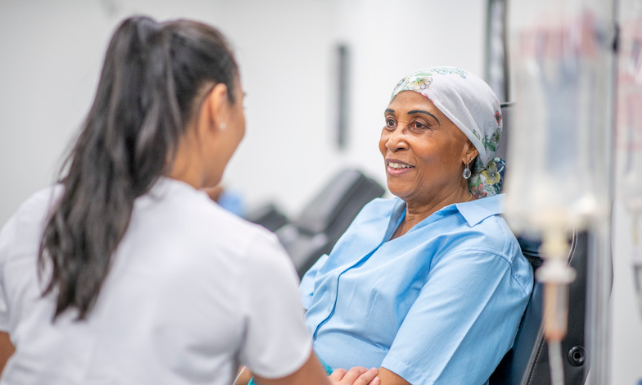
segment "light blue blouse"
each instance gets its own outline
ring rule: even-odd
[[[315,352],[332,368],[349,368],[355,366],[384,367],[396,373],[412,384],[484,384],[504,355],[511,347],[533,286],[532,268],[522,254],[516,239],[500,214],[504,196],[500,195],[444,207],[415,226],[403,236],[389,240],[405,214],[405,203],[399,199],[377,199],[366,205],[328,256],[324,255],[303,277],[300,288],[304,306],[307,310],[306,323],[313,337]]]

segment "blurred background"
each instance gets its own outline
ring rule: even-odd
[[[247,135],[223,177],[226,188],[237,193],[249,209],[272,200],[288,215],[296,214],[339,170],[356,167],[385,187],[385,173],[377,145],[390,92],[401,78],[415,69],[436,65],[460,66],[488,80],[504,102],[502,76],[486,60],[495,53],[501,62],[503,53],[493,49],[493,33],[504,26],[486,21],[494,11],[491,0],[131,0],[0,0],[0,227],[27,197],[54,181],[64,155],[92,101],[108,39],[119,21],[133,14],[147,14],[159,20],[183,17],[208,22],[224,31],[237,55],[246,94]],[[611,308],[611,384],[636,385],[642,374],[639,349],[642,345],[642,322],[635,308],[633,280],[627,264],[618,260],[618,255],[628,255],[627,243],[619,240],[617,235],[632,224],[616,204],[613,223],[614,281]]]
[[[0,0],[0,165],[0,179],[4,187],[0,204],[0,223],[4,223],[24,199],[36,190],[50,184],[59,166],[62,154],[90,106],[109,37],[120,20],[129,15],[141,13],[160,19],[183,17],[197,19],[217,26],[226,34],[237,54],[246,93],[247,134],[223,178],[226,186],[241,193],[249,207],[268,199],[274,200],[288,213],[294,212],[340,169],[352,166],[360,168],[383,183],[386,179],[377,144],[391,90],[401,78],[413,70],[432,65],[454,65],[482,75],[484,58],[485,2],[477,0],[458,0],[452,3],[414,0],[389,1],[335,0],[47,0]],[[338,140],[339,46],[347,47],[348,73],[346,130],[342,147]]]

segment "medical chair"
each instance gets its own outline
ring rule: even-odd
[[[530,300],[522,320],[512,348],[505,356],[490,378],[489,385],[550,385],[551,380],[548,356],[548,347],[543,335],[542,322],[543,308],[542,303],[543,285],[536,280]],[[588,233],[582,232],[573,235],[567,261],[577,274],[575,281],[570,284],[569,294],[568,332],[562,343],[562,353],[564,364],[565,385],[584,385],[588,371],[587,350],[585,340],[585,328],[587,285],[587,267]],[[524,238],[517,238],[523,253],[536,271],[543,262],[539,255],[540,241]],[[506,148],[511,120],[512,103],[503,103],[502,108],[504,127],[500,146],[496,155],[506,159]]]
[[[246,215],[245,219],[263,226],[276,234],[290,256],[300,276],[304,274],[317,260],[321,256],[330,252],[334,245],[363,207],[373,199],[383,196],[385,190],[381,185],[358,170],[354,169],[346,169],[341,171],[331,179],[317,195],[305,206],[300,215],[290,220],[275,204],[269,203],[249,211]]]
[[[273,203],[269,203],[250,210],[246,213],[245,218],[249,221],[260,225],[273,232],[276,231],[288,223],[288,217]]]
[[[301,277],[317,260],[321,255],[330,253],[334,245],[363,207],[373,199],[383,196],[385,189],[377,182],[356,169],[348,169],[340,172],[305,206],[300,215],[276,231],[277,236],[292,259],[298,273]]]
[[[520,325],[513,347],[505,356],[489,380],[490,385],[546,385],[551,384],[551,379],[548,358],[548,347],[543,335],[542,323],[543,305],[542,307],[543,285],[536,281],[530,300]],[[567,261],[574,268],[577,274],[575,281],[570,284],[569,295],[568,333],[562,342],[562,353],[564,364],[565,385],[584,385],[588,371],[588,363],[585,339],[585,332],[588,234],[584,232],[573,235]],[[536,271],[542,263],[538,250],[540,245],[539,241],[522,238],[519,241],[523,253]]]

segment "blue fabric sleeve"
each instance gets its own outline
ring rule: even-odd
[[[478,249],[448,255],[435,261],[427,281],[403,322],[382,365],[413,384],[438,384],[481,385],[488,379],[504,355],[511,347],[522,315],[527,303],[530,291],[522,287],[512,276],[512,264],[508,259],[490,250]]]
[[[325,264],[328,259],[328,255],[324,254],[317,261],[306,273],[303,277],[300,284],[299,289],[301,299],[304,309],[308,310],[314,291],[314,284],[317,273]]]

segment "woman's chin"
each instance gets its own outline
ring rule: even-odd
[[[406,200],[403,198],[405,197],[409,194],[408,193],[407,189],[401,188],[397,185],[388,181],[388,189],[392,195],[393,195],[402,199],[402,200]]]

